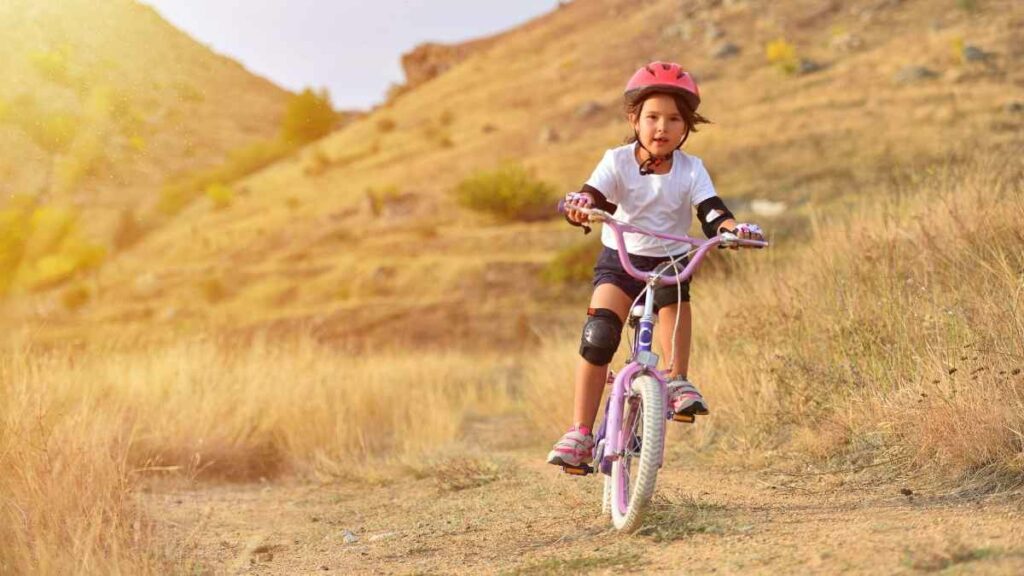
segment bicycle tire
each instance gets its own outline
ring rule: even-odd
[[[654,493],[663,448],[666,423],[663,392],[658,381],[651,376],[643,375],[634,379],[631,385],[633,393],[627,397],[623,408],[622,433],[626,443],[623,455],[614,461],[612,467],[612,495],[611,509],[613,524],[619,531],[630,533],[641,527],[643,515]],[[634,445],[639,438],[639,449]]]

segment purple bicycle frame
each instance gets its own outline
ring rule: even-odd
[[[719,235],[707,240],[702,240],[684,235],[679,236],[648,231],[627,223],[616,221],[607,213],[599,210],[585,209],[593,221],[599,221],[610,227],[614,234],[622,267],[630,276],[646,283],[645,292],[644,312],[639,321],[633,351],[627,364],[614,378],[611,394],[606,405],[606,416],[598,430],[596,440],[605,439],[605,444],[601,460],[597,464],[602,472],[610,474],[610,463],[624,454],[625,449],[622,428],[623,409],[630,385],[634,378],[642,373],[652,376],[659,382],[662,393],[667,396],[665,375],[657,368],[658,358],[652,351],[655,318],[653,308],[653,298],[654,284],[673,285],[688,280],[709,251],[727,241],[731,245],[757,247],[767,246],[767,242]],[[690,262],[675,276],[662,276],[652,271],[644,272],[637,270],[630,261],[625,246],[624,233],[638,233],[663,239],[686,243],[697,248]],[[666,419],[672,419],[672,414],[670,410],[666,412]],[[663,462],[663,451],[659,456],[658,466]]]

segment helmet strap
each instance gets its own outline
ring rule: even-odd
[[[663,157],[659,157],[655,155],[648,149],[644,146],[640,138],[638,131],[634,131],[637,145],[647,153],[648,157],[640,165],[639,169],[640,175],[648,175],[653,174],[656,168],[665,162],[671,162],[674,152]],[[675,149],[680,150],[691,132],[688,127],[683,137]]]
[[[666,156],[657,156],[644,146],[637,131],[635,131],[636,143],[641,149],[647,153],[647,158],[639,165],[639,173],[643,176],[654,174],[656,169],[664,163],[672,161],[674,151]],[[677,150],[686,141],[685,135],[683,139],[677,147]]]

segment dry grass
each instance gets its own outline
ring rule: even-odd
[[[1019,166],[995,159],[923,175],[902,186],[894,186],[884,200],[865,202],[850,219],[819,220],[809,247],[777,247],[774,254],[748,261],[739,273],[745,281],[729,283],[698,299],[700,310],[724,311],[717,319],[700,314],[695,373],[708,382],[708,392],[718,409],[711,429],[722,427],[737,446],[764,449],[785,446],[810,456],[855,466],[885,460],[895,469],[927,472],[933,479],[997,487],[1024,478],[1021,432],[1024,428],[1024,399],[1019,391],[1024,363],[1024,324],[1020,310],[1024,263],[1019,223],[1024,213]],[[758,338],[735,337],[737,325],[756,329]]]
[[[120,420],[118,411],[107,404],[104,397],[78,388],[71,377],[59,382],[49,373],[53,363],[44,353],[36,357],[21,351],[0,356],[0,467],[0,542],[0,573],[74,574],[79,573],[134,574],[156,572],[154,560],[142,552],[146,535],[142,519],[133,502],[131,492],[134,483],[126,456],[131,437]]]
[[[382,353],[352,357],[301,339],[279,345],[257,341],[245,347],[202,341],[134,351],[74,350],[43,351],[14,346],[0,357],[0,467],[6,471],[0,480],[0,573],[122,573],[159,572],[159,559],[145,554],[146,526],[133,500],[132,491],[140,479],[173,471],[191,477],[249,480],[290,471],[358,477],[362,463],[411,458],[441,450],[458,437],[463,412],[484,416],[508,409],[510,385],[499,358],[446,354],[423,355]]]

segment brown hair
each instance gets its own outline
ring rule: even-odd
[[[682,142],[686,141],[690,133],[698,131],[697,124],[710,124],[711,121],[693,109],[682,95],[668,92],[649,92],[641,98],[626,101],[625,105],[625,109],[628,119],[631,114],[639,117],[644,103],[652,96],[656,94],[665,94],[669,96],[674,100],[675,104],[683,119],[686,130],[684,134]],[[626,143],[632,143],[637,141],[637,136],[635,132],[627,138]]]

